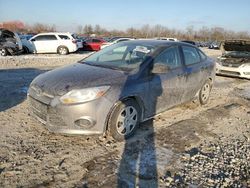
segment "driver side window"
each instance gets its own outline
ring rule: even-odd
[[[172,47],[168,48],[161,53],[161,54],[156,57],[154,62],[156,63],[154,64],[162,64],[166,65],[170,69],[174,69],[180,67],[181,67],[181,59],[179,54],[179,50],[177,46]]]

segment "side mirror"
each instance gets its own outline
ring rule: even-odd
[[[36,40],[35,39],[31,39],[32,42]]]
[[[162,74],[166,73],[171,69],[166,65],[158,63],[157,63],[155,64],[154,65],[152,71],[152,73],[157,74]]]

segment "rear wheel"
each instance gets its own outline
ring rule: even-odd
[[[122,101],[119,105],[114,108],[110,116],[108,125],[109,127],[109,132],[114,139],[118,141],[120,141],[124,140],[133,135],[135,131],[139,124],[141,116],[141,111],[139,106],[135,100],[129,99],[128,100]]]
[[[199,93],[199,100],[201,105],[204,105],[208,103],[211,90],[212,87],[211,82],[209,79],[202,87]]]
[[[67,55],[69,52],[68,48],[64,46],[59,46],[57,52],[58,50],[58,54],[63,55]]]
[[[2,50],[1,48],[1,56],[7,56],[8,52],[4,47]]]

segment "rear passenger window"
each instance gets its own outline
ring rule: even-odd
[[[196,64],[194,63],[199,63],[200,61],[200,56],[195,48],[188,46],[182,46],[183,51],[184,55],[185,63],[187,65]]]
[[[60,38],[64,40],[69,40],[70,38],[66,35],[59,35]]]
[[[164,51],[158,56],[156,57],[155,62],[156,63],[163,64],[167,65],[170,69],[173,69],[177,68],[181,66],[181,62],[180,58],[179,51],[178,47],[171,47],[169,48],[168,48]]]

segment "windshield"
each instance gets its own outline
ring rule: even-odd
[[[121,70],[128,71],[139,68],[140,65],[145,59],[147,57],[154,51],[154,47],[152,46],[134,43],[124,42],[122,43],[118,43],[114,45],[109,46],[98,52],[97,52],[81,61],[83,62],[81,63],[85,63],[90,65],[104,67],[112,69],[117,69]]]

